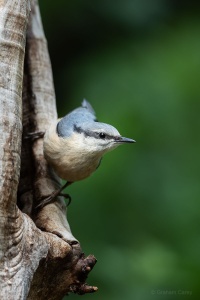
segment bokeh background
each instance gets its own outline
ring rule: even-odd
[[[97,113],[98,119],[116,126],[122,135],[136,139],[137,143],[123,146],[105,156],[100,167],[96,173],[84,181],[72,185],[68,191],[74,199],[67,212],[73,234],[79,239],[86,254],[94,254],[99,261],[88,278],[89,284],[98,286],[99,290],[96,294],[83,296],[84,300],[93,299],[125,300],[174,299],[200,299],[200,187],[199,183],[200,171],[200,46],[200,5],[198,1],[154,0],[75,0],[71,1],[61,0],[56,1],[42,0],[40,4],[44,28],[48,42],[54,75],[58,113],[60,117],[79,105],[84,97],[90,101]],[[79,299],[79,295],[70,295],[70,299]]]

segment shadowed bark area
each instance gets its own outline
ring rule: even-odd
[[[0,145],[0,283],[0,299],[61,299],[66,293],[73,292],[81,294],[97,291],[96,287],[88,286],[85,282],[89,273],[96,263],[96,258],[92,255],[85,257],[77,240],[72,234],[66,216],[66,205],[63,197],[57,197],[55,202],[45,206],[39,210],[35,208],[43,199],[60,187],[60,180],[49,167],[43,155],[43,138],[31,139],[26,137],[32,132],[45,131],[53,120],[57,118],[55,97],[51,67],[46,40],[44,35],[37,1],[32,1],[30,11],[30,2],[23,0],[0,1],[0,109],[0,132],[1,136]]]

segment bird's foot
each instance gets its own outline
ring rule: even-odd
[[[68,198],[68,202],[67,206],[69,206],[70,202],[71,204],[72,199],[70,195],[69,194],[57,193],[57,191],[54,192],[49,196],[41,200],[41,201],[36,207],[36,209],[40,209],[47,205],[48,204],[53,203],[55,200],[57,196],[62,196],[66,198],[67,200]]]
[[[57,190],[55,190],[52,194],[47,197],[46,196],[43,200],[42,198],[40,202],[36,207],[36,209],[41,208],[42,208],[48,204],[53,203],[55,200],[57,196],[62,196],[66,198],[67,200],[68,198],[68,203],[67,205],[68,207],[71,202],[71,200],[72,200],[70,195],[65,193],[61,193],[64,189],[72,183],[73,182],[66,182],[62,187]]]
[[[30,132],[24,135],[23,138],[25,140],[31,140],[33,141],[40,138],[43,138],[45,133],[44,131],[37,131],[35,132]]]

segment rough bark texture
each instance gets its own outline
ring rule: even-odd
[[[60,180],[49,167],[43,156],[43,138],[27,139],[30,132],[45,131],[51,122],[57,118],[55,98],[50,61],[41,22],[37,1],[32,1],[30,14],[30,2],[26,0],[0,0],[0,137],[0,270],[0,299],[61,299],[66,293],[73,292],[81,294],[97,291],[96,287],[86,285],[85,281],[88,274],[96,263],[96,259],[91,255],[85,258],[78,241],[72,234],[66,216],[66,206],[63,197],[57,197],[55,202],[50,204],[39,210],[34,208],[47,196],[60,186]],[[23,112],[22,109],[22,97],[23,99]]]

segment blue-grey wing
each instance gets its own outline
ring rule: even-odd
[[[84,124],[85,124],[96,121],[96,118],[95,113],[91,105],[85,100],[83,100],[82,107],[80,107],[74,110],[68,114],[59,121],[57,125],[57,132],[59,136],[64,137],[68,137],[72,134],[74,130],[74,126],[80,127]]]

